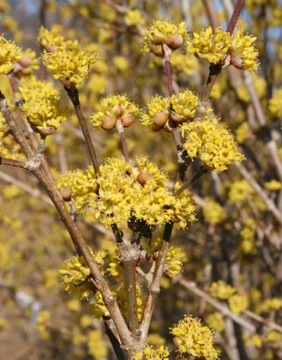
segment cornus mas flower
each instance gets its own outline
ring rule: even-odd
[[[91,65],[95,63],[98,58],[98,53],[91,53],[87,51],[82,49],[79,43],[75,40],[74,42],[69,41],[61,43],[53,52],[43,52],[42,59],[44,64],[53,74],[54,78],[60,80],[63,84],[65,86],[69,88],[78,88],[88,76]]]
[[[173,95],[170,97],[163,97],[158,95],[151,99],[151,100],[147,107],[147,112],[142,115],[141,121],[143,125],[151,126],[153,130],[159,130],[163,128],[168,129],[167,123],[170,118],[178,123],[188,122],[194,118],[199,100],[198,96],[191,91],[187,89],[183,91]]]
[[[258,71],[258,61],[257,59],[259,54],[258,50],[254,47],[253,43],[257,38],[253,36],[249,35],[245,35],[239,30],[233,34],[230,48],[231,64],[237,68],[243,70],[254,71]]]
[[[18,47],[14,44],[16,43],[7,40],[2,36],[0,36],[0,73],[3,74],[7,75],[8,74],[14,69],[16,61],[22,58],[23,54],[22,50]]]
[[[21,97],[24,102],[27,102],[33,99],[41,98],[58,97],[59,97],[59,93],[57,89],[55,88],[54,87],[52,83],[38,80],[35,76],[30,76],[27,78],[22,78],[21,81],[21,85],[19,86],[19,90]]]
[[[187,53],[192,53],[200,59],[204,59],[214,64],[221,64],[225,59],[227,55],[229,48],[231,44],[231,38],[230,33],[226,32],[220,27],[215,29],[215,33],[214,34],[210,26],[199,33],[193,33],[193,36],[192,40],[186,42],[187,48]]]
[[[133,355],[133,360],[168,360],[169,358],[169,352],[168,348],[163,345],[161,345],[158,347],[154,347],[150,345],[146,345],[146,346],[143,351],[137,353]]]
[[[60,30],[56,25],[54,26],[53,26],[51,30],[46,29],[45,27],[41,26],[39,32],[37,39],[41,46],[41,47],[47,51],[54,51],[57,47],[62,45],[65,41],[63,36],[61,35]]]
[[[51,130],[55,131],[62,121],[66,120],[69,113],[68,108],[62,105],[59,97],[55,96],[51,96],[47,97],[40,97],[31,99],[23,103],[21,110],[35,131],[44,133],[44,129],[48,129],[52,132]],[[45,134],[48,135],[48,133]]]
[[[133,103],[128,99],[126,95],[111,95],[101,99],[98,107],[97,112],[90,117],[90,121],[91,121],[94,127],[101,127],[106,130],[112,129],[116,126],[116,122],[119,120],[121,121],[124,127],[128,127],[133,124],[134,117],[138,116],[140,112],[138,106]]]
[[[178,349],[181,354],[187,354],[198,357],[202,357],[208,360],[213,360],[218,359],[219,352],[214,348],[213,343],[213,334],[211,330],[206,326],[202,326],[199,320],[187,315],[186,315],[183,320],[179,321],[179,323],[171,329],[171,332],[174,337],[174,342]]]
[[[183,124],[181,128],[182,135],[186,137],[184,147],[189,155],[192,159],[199,157],[204,165],[210,169],[219,172],[226,170],[228,166],[238,161],[242,161],[244,157],[237,149],[234,139],[230,132],[226,129],[219,125],[218,120],[214,117],[209,118],[205,116],[200,120]]]
[[[258,65],[258,50],[254,48],[253,44],[256,38],[250,35],[244,35],[241,31],[237,31],[231,35],[230,33],[225,31],[221,28],[216,28],[214,34],[210,26],[199,33],[194,33],[190,40],[186,41],[187,49],[187,53],[192,53],[200,59],[204,59],[213,64],[227,65],[231,64],[239,69],[244,70],[257,71]]]
[[[93,285],[90,280],[91,276],[91,272],[89,268],[86,264],[84,257],[76,255],[70,258],[69,260],[65,261],[64,267],[59,271],[60,273],[63,284],[66,291],[69,292],[78,297],[87,299],[93,292]],[[107,255],[106,251],[100,251],[95,253],[90,249],[91,254],[93,258],[97,264],[103,265],[105,256]]]
[[[182,46],[184,42],[188,40],[187,30],[184,22],[177,24],[170,23],[166,21],[160,20],[155,20],[151,26],[145,29],[145,33],[143,39],[143,52],[146,53],[151,52],[158,56],[163,56],[163,44],[166,44],[171,50],[175,50]]]

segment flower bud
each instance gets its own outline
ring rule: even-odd
[[[138,183],[142,186],[144,186],[149,179],[151,179],[151,175],[147,173],[142,173],[144,172],[140,173],[139,173],[136,179]]]
[[[125,109],[126,109],[124,105],[119,103],[120,104],[115,105],[112,110],[112,114],[117,118],[121,117],[124,113]]]
[[[182,116],[173,111],[171,113],[171,119],[178,123],[181,123],[185,121],[185,118]]]
[[[54,134],[56,130],[56,128],[52,126],[48,127],[38,126],[34,126],[32,123],[31,125],[32,129],[37,133],[38,133],[44,137],[46,137],[46,136]]]
[[[66,202],[72,201],[71,200],[72,192],[70,188],[66,187],[65,187],[61,189],[60,188],[60,193],[62,197],[62,199]]]
[[[117,121],[115,116],[109,116],[105,118],[102,122],[101,127],[105,130],[110,130],[114,128],[116,124],[116,120]]]
[[[151,37],[152,35],[152,40],[155,45],[160,45],[165,42],[165,41],[167,37],[166,35],[160,32],[156,31],[154,31],[153,33],[152,31]]]
[[[168,37],[167,38],[165,41],[166,45],[173,50],[177,49],[183,45],[183,39],[181,35],[172,35]]]
[[[164,52],[163,51],[162,45],[151,45],[150,47],[150,51],[155,55],[159,57],[162,57]]]
[[[133,124],[134,120],[132,116],[129,114],[124,114],[121,118],[122,123],[124,127],[129,127]]]
[[[240,57],[233,53],[231,53],[231,58],[230,62],[232,65],[238,69],[242,69],[243,65],[243,61]]]
[[[169,118],[169,113],[168,111],[165,111],[158,113],[154,116],[153,120],[154,124],[155,124],[160,127],[163,127],[168,120]]]

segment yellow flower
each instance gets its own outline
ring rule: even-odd
[[[108,353],[108,349],[104,340],[103,337],[101,330],[91,330],[88,335],[87,344],[88,348],[88,352],[93,358],[98,360],[101,359],[106,359]]]
[[[33,99],[41,98],[58,97],[59,97],[59,93],[57,89],[54,87],[52,83],[38,80],[35,76],[29,76],[29,77],[21,79],[21,83],[19,87],[19,91],[22,99],[25,103]]]
[[[163,345],[161,345],[158,347],[154,347],[150,345],[146,345],[146,346],[142,352],[138,352],[133,355],[133,360],[168,360],[169,358],[169,352],[168,348]]]
[[[254,71],[258,71],[258,55],[259,55],[258,51],[253,44],[256,38],[251,35],[245,35],[239,30],[233,34],[230,49],[231,59],[231,63],[237,68],[243,70]]]
[[[44,64],[53,74],[54,78],[60,80],[64,86],[71,88],[72,87],[78,88],[88,76],[91,65],[95,63],[98,58],[98,53],[91,53],[88,51],[82,49],[77,40],[76,40],[72,42],[64,42],[53,51],[51,52],[43,52],[42,59]]]
[[[43,128],[52,128],[55,130],[62,122],[66,120],[69,113],[68,108],[62,105],[60,98],[56,96],[50,96],[46,97],[34,98],[24,102],[21,107],[22,112],[34,129],[35,131]]]
[[[225,327],[225,322],[221,313],[219,312],[215,312],[215,313],[208,315],[206,319],[207,324],[212,328],[217,331],[220,332],[224,331]]]
[[[203,357],[208,360],[213,360],[218,359],[219,352],[214,348],[213,341],[213,334],[211,330],[206,326],[202,326],[199,320],[187,315],[180,322],[172,328],[171,332],[174,337],[174,342],[178,349],[181,354],[188,354],[197,357]]]
[[[3,74],[8,74],[14,69],[16,61],[22,58],[23,54],[22,50],[18,47],[14,44],[16,43],[7,40],[2,36],[0,36],[0,73]]]
[[[151,26],[146,28],[143,39],[143,49],[144,53],[152,52],[154,54],[158,56],[163,56],[163,44],[166,44],[172,51],[182,46],[183,43],[188,39],[187,30],[184,22],[177,24],[170,23],[162,20],[155,20]]]
[[[141,122],[142,124],[147,126],[151,126],[153,130],[159,130],[166,124],[169,119],[170,113],[170,99],[167,97],[163,97],[158,95],[154,97],[153,97],[147,106],[147,113],[142,114]]]
[[[274,95],[269,101],[269,110],[271,115],[275,117],[281,117],[282,115],[281,98],[282,100],[282,88],[278,90],[277,90]]]
[[[214,64],[222,64],[227,56],[231,42],[231,38],[230,33],[226,32],[220,27],[216,28],[214,35],[211,27],[210,26],[199,33],[193,33],[193,38],[187,41],[187,51],[189,54],[192,53],[200,59],[204,59]]]
[[[237,149],[236,144],[230,132],[219,124],[218,120],[215,117],[209,118],[205,116],[200,120],[183,124],[181,127],[182,135],[186,137],[184,147],[191,158],[199,157],[204,165],[210,169],[219,172],[226,170],[228,166],[238,161],[242,161],[244,157]]]
[[[90,281],[91,277],[91,273],[89,268],[87,265],[83,256],[78,256],[78,255],[70,258],[69,260],[65,261],[64,268],[59,271],[65,290],[72,293],[74,295],[79,297],[88,299],[94,290],[92,282]],[[97,264],[103,265],[104,259],[106,255],[106,251],[101,251],[94,253],[90,250],[92,256],[94,260]]]
[[[171,244],[170,243],[166,259],[165,264],[167,268],[168,275],[172,278],[176,277],[182,270],[183,268],[183,263],[187,260],[187,256],[185,250],[182,248],[178,246]]]
[[[42,310],[38,315],[36,319],[36,328],[40,335],[42,339],[46,340],[50,338],[50,333],[47,326],[50,318],[50,312],[46,310]]]
[[[240,314],[243,310],[247,309],[249,303],[248,298],[246,295],[234,294],[228,300],[229,305],[232,311],[236,314]]]
[[[227,284],[222,280],[220,280],[217,282],[212,283],[209,290],[211,295],[217,298],[222,300],[226,300],[232,296],[236,291],[237,290],[233,287]]]
[[[19,78],[30,75],[35,70],[39,69],[39,59],[38,59],[36,54],[34,50],[27,48],[29,49],[25,49],[25,50],[22,57],[17,62],[15,66],[14,71],[15,75]]]
[[[37,40],[38,40],[42,48],[48,51],[52,51],[56,49],[57,47],[62,45],[64,41],[65,41],[63,36],[61,33],[60,27],[56,25],[55,25],[50,29],[52,30],[49,30],[42,26],[40,28]]]
[[[123,126],[127,127],[131,125],[135,117],[139,115],[140,111],[138,107],[134,103],[130,102],[126,95],[111,95],[101,99],[96,113],[95,113],[89,118],[94,127],[101,127],[106,130],[109,130],[115,127],[117,120],[121,120]]]
[[[143,25],[145,22],[145,20],[141,12],[138,9],[130,10],[131,9],[127,10],[124,16],[124,21],[126,25],[131,26]]]
[[[203,211],[204,216],[205,220],[212,224],[216,224],[220,223],[224,221],[226,217],[226,214],[224,208],[218,203],[211,198],[207,198],[206,201]]]

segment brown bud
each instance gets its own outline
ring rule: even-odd
[[[172,110],[171,115],[172,120],[174,120],[176,122],[181,123],[185,121],[185,118],[182,116],[173,111]]]
[[[101,127],[105,130],[110,130],[114,128],[116,124],[116,120],[117,121],[115,116],[108,116],[110,117],[106,117],[103,121],[101,125]]]
[[[169,118],[169,113],[168,111],[165,111],[158,113],[154,116],[153,120],[154,124],[155,124],[160,127],[163,127],[168,120]]]
[[[76,85],[74,83],[67,79],[60,79],[60,81],[64,87],[71,89],[77,88],[76,87]]]
[[[168,37],[167,38],[165,41],[166,45],[172,49],[173,50],[177,49],[183,45],[183,39],[181,35],[172,35]]]
[[[46,137],[46,136],[54,134],[56,130],[56,128],[52,126],[49,127],[35,126],[31,124],[32,129],[37,133],[38,133],[44,137]]]
[[[144,186],[146,183],[151,177],[151,175],[147,173],[139,173],[137,177],[137,182],[142,186]]]
[[[65,188],[60,189],[60,193],[62,197],[62,199],[66,202],[67,202],[71,201],[72,193],[71,189],[67,187],[63,187]]]
[[[163,57],[163,53],[164,54],[162,45],[153,45],[150,47],[150,51],[155,55],[159,57]]]
[[[129,114],[124,114],[121,118],[122,123],[124,127],[129,127],[133,124],[134,120],[132,116]]]
[[[238,69],[242,69],[243,65],[243,62],[241,58],[235,54],[233,53],[231,53],[231,58],[230,63],[235,67]]]

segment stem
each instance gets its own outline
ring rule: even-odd
[[[118,119],[116,123],[116,127],[118,131],[120,137],[122,149],[122,151],[124,158],[125,162],[129,163],[129,157],[128,150],[125,133],[124,131],[124,127],[120,119]]]
[[[123,261],[124,274],[125,286],[127,297],[127,302],[128,318],[129,328],[133,335],[136,335],[138,327],[138,310],[137,306],[136,279],[136,267],[138,259],[132,259]]]
[[[232,34],[234,30],[239,17],[242,10],[244,6],[245,2],[245,0],[238,0],[236,4],[232,15],[228,25],[227,28],[227,33],[228,31],[231,35]]]
[[[201,166],[196,174],[193,176],[191,180],[190,179],[185,181],[178,190],[174,192],[174,196],[178,196],[179,195],[194,182],[203,175],[208,172],[208,169],[206,167],[202,166]]]
[[[172,71],[171,60],[172,50],[165,44],[163,44],[164,58],[164,64],[166,76],[167,77],[168,89],[169,96],[172,96],[174,93],[172,75]]]
[[[93,142],[91,138],[88,126],[80,105],[79,96],[78,90],[75,88],[69,88],[65,87],[65,89],[73,105],[78,119],[81,127],[90,157],[94,170],[96,176],[98,176],[100,172],[99,171],[99,167],[95,150]]]
[[[148,332],[152,316],[155,306],[158,295],[160,291],[160,286],[161,280],[164,270],[166,257],[168,252],[170,240],[173,228],[173,222],[168,222],[170,223],[166,223],[163,235],[163,239],[162,246],[159,252],[158,258],[157,260],[152,282],[149,288],[149,292],[146,303],[145,307],[142,321],[140,327],[140,331],[142,335],[141,338],[144,341],[147,337]]]

